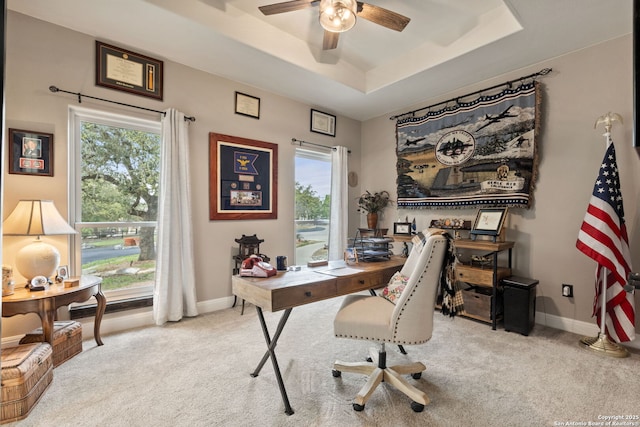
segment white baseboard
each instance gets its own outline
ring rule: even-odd
[[[109,334],[136,328],[155,325],[152,308],[147,308],[124,312],[119,312],[105,315],[102,320],[100,330],[101,336],[105,342],[104,337]],[[216,299],[196,303],[199,314],[205,314],[228,308],[232,306],[234,300],[233,296]],[[94,340],[94,317],[89,317],[77,320],[82,324],[83,340]],[[23,335],[18,335],[1,338],[1,348],[5,348],[17,346]]]
[[[125,315],[124,316],[120,313],[115,313],[112,315],[103,317],[101,324],[100,333],[103,336],[113,333],[145,326],[154,326],[153,311],[150,307],[142,311]],[[233,297],[226,297],[218,299],[199,302],[197,304],[198,314],[204,314],[209,313],[228,308],[233,304]],[[93,328],[94,323],[92,317],[78,320],[83,324],[83,339],[94,339]]]
[[[155,325],[152,309],[141,309],[134,312],[114,313],[103,317],[100,331],[102,336],[135,328]],[[598,336],[599,329],[595,323],[585,322],[561,317],[540,312],[536,312],[535,319],[538,324],[573,333],[586,336]],[[233,296],[199,302],[197,306],[199,314],[205,314],[228,308],[232,306],[234,299]],[[94,339],[93,328],[94,323],[92,317],[79,320],[83,327],[83,340]],[[2,338],[1,343],[2,348],[17,346],[23,335]],[[636,340],[623,344],[629,348],[640,349],[640,338],[636,334]]]
[[[539,324],[568,332],[591,337],[597,337],[600,329],[595,322],[585,322],[561,317],[540,312],[536,312],[535,317],[536,324]],[[624,343],[623,345],[630,348],[640,349],[640,337],[636,333],[636,339],[630,342]]]

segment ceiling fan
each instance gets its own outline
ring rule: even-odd
[[[319,17],[320,23],[324,29],[323,50],[336,49],[340,33],[349,30],[355,25],[356,17],[364,19],[396,31],[402,31],[411,19],[381,7],[354,0],[292,0],[258,7],[264,15],[270,15],[294,11],[319,5]]]

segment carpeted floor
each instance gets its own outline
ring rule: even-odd
[[[26,420],[7,425],[32,426],[168,426],[521,426],[594,425],[612,416],[620,416],[619,421],[640,424],[640,354],[623,359],[610,358],[582,349],[578,344],[579,336],[537,325],[528,337],[498,329],[494,332],[488,325],[461,318],[449,319],[436,312],[433,338],[426,344],[406,348],[409,355],[401,355],[395,346],[387,346],[389,365],[407,361],[422,361],[427,367],[420,380],[411,380],[427,393],[432,401],[421,414],[412,412],[408,398],[383,382],[360,413],[352,410],[351,401],[366,379],[361,375],[344,373],[340,379],[331,375],[333,360],[356,361],[364,359],[372,343],[334,338],[331,324],[341,300],[334,299],[293,309],[276,351],[294,413],[291,417],[285,414],[270,360],[257,378],[249,377],[266,348],[254,308],[248,305],[242,317],[237,307],[159,327],[142,328],[103,337],[104,346],[97,347],[94,341],[85,340],[83,352],[55,369],[53,382]],[[268,322],[274,329],[281,313],[265,313]]]

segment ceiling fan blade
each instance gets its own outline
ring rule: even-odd
[[[265,15],[269,15],[283,13],[302,9],[313,6],[320,0],[294,0],[285,2],[272,4],[259,7],[259,10]]]
[[[331,50],[336,48],[338,43],[339,35],[341,33],[332,32],[324,30],[323,45],[323,50]]]
[[[402,31],[410,21],[410,18],[404,16],[381,7],[362,2],[357,2],[358,8],[357,17],[362,18],[396,31]]]

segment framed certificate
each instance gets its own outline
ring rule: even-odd
[[[127,92],[138,95],[154,98],[159,100],[163,100],[163,62],[159,60],[100,42],[96,40],[96,85]]]
[[[235,92],[235,113],[258,119],[259,119],[260,115],[260,98],[259,98],[239,92]]]
[[[311,109],[311,125],[310,130],[313,132],[319,133],[335,137],[336,131],[336,116],[313,109]]]
[[[471,232],[472,235],[483,235],[496,236],[500,234],[507,214],[507,207],[501,208],[483,208],[479,209],[474,223]]]

